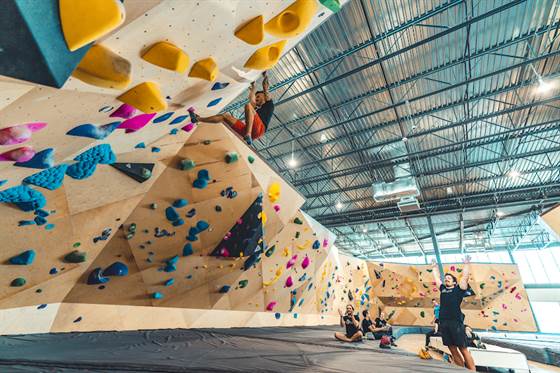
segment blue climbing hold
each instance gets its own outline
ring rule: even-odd
[[[162,299],[164,297],[162,293],[158,292],[156,292],[152,294],[152,298],[155,299]]]
[[[189,210],[186,215],[186,217],[190,218],[194,216],[195,216],[196,212],[196,209],[192,208],[194,209]]]
[[[36,216],[34,220],[34,223],[35,221],[36,225],[41,226],[47,223],[47,219],[43,217],[39,216]]]
[[[183,116],[179,116],[172,120],[169,124],[170,125],[178,124],[182,122],[186,119],[189,118],[189,115],[181,115]]]
[[[50,223],[46,225],[45,226],[45,230],[50,230],[54,229],[55,225],[51,223]]]
[[[221,287],[219,291],[219,293],[225,293],[229,292],[230,288],[230,286],[226,285],[225,285]]]
[[[47,148],[35,154],[33,158],[25,162],[18,162],[14,163],[14,166],[24,167],[31,168],[46,169],[54,166],[54,148]]]
[[[204,220],[201,220],[197,222],[196,227],[199,233],[209,228],[209,223]]]
[[[168,287],[169,286],[173,285],[174,284],[174,280],[175,279],[171,278],[169,279],[164,282],[164,286]]]
[[[172,222],[172,225],[176,227],[184,225],[185,221],[181,218],[178,219]]]
[[[9,259],[9,263],[11,264],[18,265],[28,265],[32,264],[32,263],[35,258],[36,254],[34,250],[30,249],[23,252]]]
[[[109,278],[103,276],[103,273],[102,268],[98,267],[93,270],[90,273],[87,280],[87,284],[90,285],[101,284],[109,282]]]
[[[208,181],[204,179],[195,179],[193,183],[193,187],[199,189],[203,189],[207,187],[208,183]]]
[[[183,251],[182,255],[185,256],[189,256],[193,254],[193,248],[191,243],[186,243],[183,249]]]
[[[177,270],[176,266],[173,264],[167,264],[163,269],[164,271],[170,273],[168,272],[173,272]]]
[[[56,267],[54,267],[50,269],[49,274],[53,275],[58,273],[58,271]]]
[[[42,209],[38,209],[36,210],[35,210],[34,214],[38,216],[44,217],[48,217],[50,214],[50,213]]]
[[[74,158],[74,160],[79,161],[94,161],[98,163],[105,164],[111,164],[116,161],[116,157],[111,148],[110,144],[101,144],[91,148]]]
[[[9,188],[0,192],[0,202],[12,203],[19,207],[23,211],[33,211],[39,208],[42,208],[46,203],[46,199],[42,193],[31,188],[26,185],[20,185],[15,187]]]
[[[151,150],[153,153],[158,153],[162,150],[158,147],[152,147]]]
[[[45,170],[35,174],[29,176],[23,179],[23,183],[27,184],[31,184],[51,190],[55,190],[59,188],[62,184],[68,165],[64,164],[58,166],[49,168]]]
[[[181,208],[187,205],[188,203],[189,202],[185,199],[178,199],[173,202],[173,207],[177,208]]]
[[[190,235],[190,233],[187,237],[187,240],[193,242],[197,241],[198,239],[199,238],[195,235]]]
[[[169,112],[160,116],[153,120],[153,123],[159,123],[167,120],[175,113],[173,112]]]
[[[135,148],[139,149],[143,149],[147,147],[146,146],[144,142],[141,142],[137,144],[136,143]]]
[[[222,97],[215,99],[209,102],[207,105],[208,108],[212,107],[216,105],[220,102],[221,102],[222,98],[220,98]]]
[[[1,187],[7,183],[9,181],[6,179],[4,180],[0,180],[0,187]]]
[[[179,257],[180,256],[176,255],[172,257],[167,260],[166,263],[170,265],[174,265],[178,263],[179,259]]]
[[[189,228],[189,230],[188,235],[191,236],[197,236],[200,232],[198,228],[196,227],[193,227]]]
[[[212,90],[218,90],[226,88],[230,83],[228,82],[223,83],[219,82],[215,82],[211,89]]]
[[[43,309],[47,307],[47,304],[42,304],[38,306],[37,309]]]
[[[178,128],[174,128],[170,131],[170,135],[176,135],[179,131],[179,129]]]
[[[206,169],[202,169],[198,171],[197,177],[200,179],[204,179],[208,181],[210,180],[210,178],[209,171]]]
[[[314,250],[318,250],[319,249],[321,245],[319,240],[315,240],[312,246],[312,247]]]
[[[98,162],[91,160],[87,161],[83,161],[75,163],[69,166],[66,171],[66,174],[74,179],[80,180],[85,179],[93,175],[96,169],[97,163]]]
[[[281,314],[277,312],[276,314],[275,312],[275,317],[277,320],[281,318]]]
[[[75,127],[66,133],[68,135],[80,137],[85,137],[100,140],[104,139],[114,131],[121,123],[120,121],[116,122],[112,122],[108,124],[98,127],[94,125],[90,124],[85,124]]]
[[[170,206],[166,208],[165,213],[167,220],[171,221],[172,222],[178,220],[180,217],[176,210],[171,206]]]
[[[244,271],[246,271],[252,267],[256,263],[259,258],[259,255],[257,254],[253,254],[247,258],[244,263]]]
[[[22,220],[18,222],[18,226],[22,226],[35,225],[35,221],[33,220]]]
[[[112,264],[103,271],[102,275],[105,276],[124,276],[128,275],[128,269],[127,265],[121,262],[117,261]]]

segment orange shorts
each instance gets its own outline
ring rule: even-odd
[[[259,138],[264,135],[265,131],[265,126],[261,119],[257,113],[255,113],[253,123],[252,131],[251,136],[254,140]],[[232,129],[243,137],[246,135],[246,123],[238,119],[232,127]]]

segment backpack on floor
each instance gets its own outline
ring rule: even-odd
[[[421,348],[418,353],[418,356],[422,359],[427,360],[432,359],[432,356],[431,356],[426,348]]]
[[[381,337],[379,347],[381,348],[390,349],[391,347],[391,340],[389,336],[384,335],[384,336]]]

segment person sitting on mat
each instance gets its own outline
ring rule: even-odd
[[[341,341],[350,342],[361,341],[363,336],[362,332],[360,329],[359,314],[354,314],[354,307],[349,304],[346,307],[346,311],[345,315],[339,308],[340,322],[340,326],[346,328],[346,334],[339,332],[335,332],[335,338]]]
[[[375,339],[374,335],[373,334],[373,330],[374,328],[372,319],[368,310],[364,310],[362,311],[363,319],[361,325],[362,328],[362,332],[366,339],[371,339],[371,340]]]
[[[256,91],[254,81],[249,88],[249,101],[245,106],[245,122],[233,116],[229,113],[219,114],[207,117],[201,117],[197,115],[197,120],[202,122],[213,123],[223,123],[229,125],[234,131],[243,136],[248,145],[252,145],[253,141],[263,136],[267,129],[274,111],[274,103],[269,94],[269,82],[266,70],[263,73],[262,91]]]
[[[450,350],[455,364],[466,368],[475,371],[475,363],[467,347],[468,345],[461,309],[461,304],[464,297],[472,294],[469,290],[468,282],[470,273],[470,257],[466,256],[464,260],[464,266],[461,279],[458,283],[456,276],[449,273],[444,274],[444,283],[442,283],[439,270],[436,262],[432,261],[432,272],[434,276],[434,280],[440,291],[439,330],[441,334],[443,343]]]
[[[440,306],[437,301],[436,299],[431,299],[434,310],[434,318],[432,322],[434,326],[433,330],[432,330],[425,335],[425,347],[428,347],[430,342],[430,338],[433,336],[439,336],[438,330],[439,324],[439,314]]]
[[[382,310],[379,315],[380,316],[376,318],[374,322],[374,328],[370,329],[373,333],[375,339],[381,339],[382,336],[386,335],[392,337],[392,328],[390,324],[388,322],[385,314]]]

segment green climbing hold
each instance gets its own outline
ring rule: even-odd
[[[183,159],[180,164],[180,168],[184,171],[193,169],[196,165],[194,161],[188,158],[184,159]]]
[[[238,154],[235,152],[227,152],[225,158],[225,162],[229,164],[236,162],[239,158]]]
[[[423,319],[425,317],[425,313],[426,312],[422,311],[421,310],[420,315]]]
[[[134,233],[129,233],[126,235],[126,239],[128,240],[130,240],[134,237]]]
[[[248,284],[248,280],[240,280],[239,283],[239,287],[241,288],[245,288]]]
[[[341,8],[340,1],[338,0],[319,0],[321,4],[327,8],[334,13],[337,13]]]
[[[76,250],[68,254],[64,257],[64,261],[70,263],[81,263],[86,261],[87,259],[87,253],[85,252],[80,252]]]
[[[144,179],[149,179],[151,177],[152,173],[152,171],[146,168],[142,168],[141,170],[141,174]]]
[[[135,233],[136,231],[137,225],[134,223],[133,223],[129,226],[128,231],[131,233]]]
[[[297,240],[300,236],[300,232],[298,232],[300,231],[296,232],[295,237]]]
[[[485,285],[485,283],[480,283],[479,287],[480,285],[480,289],[484,289]]]
[[[267,249],[265,253],[266,257],[271,257],[274,253],[275,249],[275,245],[273,245],[273,246]]]
[[[152,203],[150,206],[150,208],[154,210],[157,209],[158,206],[157,203]]]
[[[74,248],[76,248],[80,246],[82,244],[79,242],[75,242],[73,245]]]
[[[15,287],[20,287],[25,285],[26,283],[26,282],[25,278],[20,277],[18,278],[17,278],[12,281],[10,286]]]
[[[292,221],[296,224],[301,225],[303,224],[303,221],[297,217]]]
[[[248,157],[248,161],[251,165],[255,160],[255,158],[251,155],[249,155]]]

